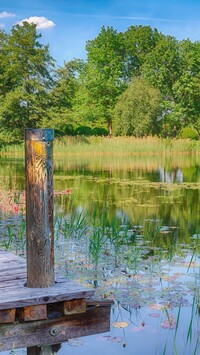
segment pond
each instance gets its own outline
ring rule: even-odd
[[[55,256],[56,267],[61,274],[91,288],[95,288],[96,295],[114,301],[111,311],[110,332],[71,340],[61,345],[58,354],[108,354],[112,353],[130,355],[134,353],[138,355],[173,354],[190,355],[199,353],[200,347],[199,343],[200,329],[199,317],[200,307],[200,262],[199,258],[200,246],[200,171],[199,158],[188,155],[168,156],[128,156],[124,155],[88,157],[66,156],[54,157],[55,223]],[[24,165],[22,159],[0,158],[0,224],[1,232],[0,247],[11,250],[23,256],[25,251],[24,186]],[[15,350],[11,353],[26,354],[25,350]],[[12,354],[7,351],[1,354]]]

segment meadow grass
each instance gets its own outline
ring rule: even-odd
[[[134,138],[136,137],[111,137],[113,138],[94,136],[88,137],[78,136],[74,137],[70,136],[65,136],[63,137],[55,138],[54,143],[54,152],[59,155],[66,154],[85,154],[93,156],[98,154],[103,155],[119,154],[123,155],[146,154],[161,154],[185,153],[191,153],[200,154],[200,140],[196,141],[187,139],[164,139],[156,137]],[[24,143],[21,144],[2,147],[0,151],[0,155],[5,156],[11,154],[17,156],[24,154]]]

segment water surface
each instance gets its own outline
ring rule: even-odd
[[[72,340],[63,344],[58,354],[102,354],[134,354],[179,354],[184,355],[199,354],[199,281],[200,194],[200,173],[199,158],[190,156],[121,156],[99,156],[95,158],[71,156],[59,158],[54,156],[55,222],[55,238],[56,266],[65,277],[75,279],[86,286],[95,288],[97,296],[113,299],[114,303],[111,312],[111,329],[109,333]],[[24,175],[24,164],[22,159],[2,159],[0,161],[0,187],[1,244],[5,246],[5,240],[9,238],[8,225],[13,225],[19,240],[12,240],[10,247],[14,252],[23,253],[24,244],[22,236],[24,230],[20,232],[22,216],[16,205],[23,207]],[[128,324],[125,328],[115,328],[112,324],[122,321]],[[9,207],[5,207],[9,200],[14,204]],[[11,199],[15,192],[15,202]]]

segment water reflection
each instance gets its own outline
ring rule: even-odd
[[[194,156],[189,156],[174,156],[170,157],[156,156],[109,156],[92,158],[85,156],[66,156],[65,159],[54,156],[54,176],[58,177],[71,176],[98,176],[110,178],[118,177],[122,179],[126,178],[130,179],[141,178],[147,179],[149,181],[172,182],[195,182],[200,181],[200,171],[199,158]],[[0,178],[0,183],[10,188],[15,187],[18,189],[23,189],[24,183],[24,159],[18,158],[4,158],[0,157],[0,169],[1,173]]]
[[[183,181],[183,172],[180,168],[176,168],[172,171],[168,171],[162,168],[159,168],[160,181],[162,182],[173,183],[182,183]]]
[[[56,240],[56,258],[57,266],[67,277],[75,279],[79,282],[95,286],[98,293],[106,297],[113,297],[116,301],[111,314],[111,325],[119,319],[128,322],[128,327],[123,330],[111,327],[111,331],[100,336],[95,335],[62,345],[58,353],[62,355],[68,353],[82,355],[96,353],[105,355],[110,353],[131,355],[134,351],[141,355],[145,355],[148,348],[148,355],[163,354],[173,354],[175,346],[179,354],[189,355],[199,351],[199,325],[198,321],[199,293],[199,257],[200,213],[200,171],[199,162],[196,157],[132,157],[119,157],[108,157],[95,159],[70,157],[60,160],[54,157],[55,225],[57,229]],[[0,160],[0,189],[7,197],[9,189],[24,190],[24,173],[23,160],[5,160]],[[173,316],[179,324],[178,330],[163,328],[167,323],[167,314]],[[106,216],[102,219],[102,211],[106,211]],[[191,321],[192,325],[191,335],[189,332]],[[188,333],[191,339],[187,343]]]

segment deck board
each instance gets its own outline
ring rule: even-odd
[[[53,303],[72,299],[85,298],[95,295],[93,290],[67,279],[56,277],[56,281],[55,285],[45,288],[30,288],[26,287],[26,262],[24,259],[9,252],[0,250],[0,310],[22,307],[32,305]]]

